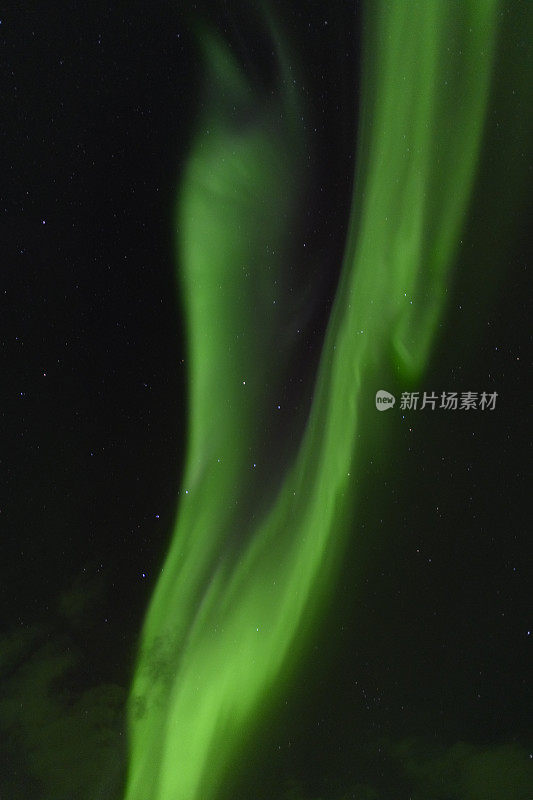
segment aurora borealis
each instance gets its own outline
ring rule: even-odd
[[[220,794],[221,782],[261,704],[286,667],[305,618],[310,619],[334,580],[332,568],[344,547],[358,469],[357,446],[359,412],[371,374],[393,356],[400,375],[421,376],[445,300],[447,278],[472,183],[486,107],[495,35],[496,2],[468,3],[460,8],[430,2],[425,4],[369,3],[363,34],[364,63],[358,172],[343,268],[321,356],[312,406],[300,447],[271,506],[259,516],[242,510],[247,494],[259,491],[249,480],[251,453],[260,452],[255,426],[272,401],[276,377],[284,366],[276,346],[278,284],[283,280],[284,248],[291,235],[293,206],[298,202],[298,145],[278,106],[259,108],[252,130],[232,131],[221,104],[251,103],[245,77],[219,42],[207,42],[214,110],[207,108],[184,175],[177,212],[178,261],[187,311],[190,364],[190,433],[175,534],[147,618],[132,694],[130,717],[132,748],[127,800],[207,800]],[[457,43],[449,47],[452,27]]]
[[[529,0],[373,0],[324,4],[310,0],[200,0],[194,3],[136,0],[126,6],[97,0],[88,7],[26,6],[0,14],[0,39],[5,50],[5,256],[2,273],[4,374],[1,521],[4,542],[3,617],[0,642],[0,797],[31,800],[529,800],[533,783],[530,664],[532,642],[527,381],[531,337],[526,268],[530,253],[527,195],[533,140],[532,66],[533,14]],[[399,398],[412,391],[440,398],[444,393],[494,393],[490,410],[407,406]],[[377,413],[376,392],[397,398],[393,407]]]

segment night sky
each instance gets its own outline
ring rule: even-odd
[[[174,203],[202,102],[202,58],[193,33],[200,18],[223,35],[257,92],[270,92],[274,73],[267,35],[245,2],[127,3],[8,4],[0,14],[3,179],[0,346],[2,351],[0,517],[3,565],[0,667],[0,795],[8,800],[122,799],[127,765],[126,705],[143,618],[172,534],[186,453],[188,365],[183,298],[176,283]],[[474,185],[448,287],[447,303],[427,368],[418,382],[369,387],[362,414],[376,432],[365,441],[353,529],[334,586],[279,703],[246,736],[244,756],[220,796],[247,800],[526,800],[533,797],[531,654],[533,639],[532,587],[530,421],[531,323],[527,269],[530,253],[526,193],[531,174],[531,95],[523,76],[531,73],[532,8],[528,2],[502,3],[487,120]],[[348,226],[357,144],[362,15],[358,4],[292,1],[274,4],[300,63],[306,87],[307,189],[301,200],[301,231],[315,259],[291,266],[298,279],[309,268],[311,288],[295,311],[304,331],[290,375],[280,389],[280,412],[257,422],[286,459],[281,441],[297,445],[313,393],[313,382],[338,279]],[[402,391],[498,392],[494,411],[399,410]],[[398,399],[379,432],[374,402],[376,388],[390,389]]]

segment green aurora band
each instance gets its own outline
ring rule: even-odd
[[[130,758],[125,800],[208,800],[220,796],[264,710],[292,668],[335,581],[335,568],[352,527],[362,404],[367,401],[369,377],[387,363],[401,379],[418,380],[426,366],[446,300],[447,285],[475,174],[491,77],[498,3],[494,0],[402,2],[374,0],[365,7],[357,174],[342,270],[322,350],[311,408],[298,449],[268,501],[252,465],[261,446],[258,421],[270,411],[291,353],[277,342],[291,308],[286,265],[302,190],[304,135],[296,123],[302,109],[290,77],[294,68],[272,25],[281,74],[278,98],[258,99],[229,50],[212,34],[200,34],[208,68],[207,97],[179,191],[176,216],[179,277],[187,321],[189,356],[189,441],[174,535],[145,620],[129,704]],[[237,128],[228,115],[230,105],[247,109],[248,123]]]

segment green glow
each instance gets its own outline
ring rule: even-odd
[[[302,141],[286,102],[257,99],[233,59],[213,36],[204,36],[205,54],[213,72],[205,112],[192,147],[180,192],[176,219],[181,288],[186,308],[189,346],[190,410],[188,451],[174,536],[147,615],[130,700],[130,766],[125,800],[209,800],[218,796],[265,701],[290,669],[295,640],[302,640],[332,583],[350,526],[362,402],[369,403],[367,377],[392,358],[402,377],[418,378],[428,363],[432,341],[444,308],[447,284],[475,170],[490,79],[497,2],[490,0],[390,2],[367,2],[364,42],[360,140],[353,206],[341,277],[322,352],[311,411],[301,445],[268,508],[255,514],[248,503],[258,489],[251,463],[261,442],[260,423],[274,403],[276,383],[286,367],[287,353],[276,345],[280,327],[290,312],[286,276],[288,252],[302,190]],[[234,105],[244,113],[239,125],[230,116]]]

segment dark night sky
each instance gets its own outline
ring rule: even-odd
[[[140,624],[171,532],[184,453],[187,367],[180,304],[174,282],[173,203],[198,104],[199,59],[187,19],[172,3],[12,4],[2,12],[0,24],[3,170],[0,344],[2,349],[0,518],[4,566],[1,593],[3,647],[2,698],[13,696],[20,678],[29,706],[43,651],[72,654],[73,663],[48,690],[56,703],[72,707],[85,691],[104,685],[127,691]],[[339,798],[359,773],[383,794],[359,796],[408,799],[414,771],[398,766],[417,760],[400,749],[410,736],[423,753],[420,762],[444,765],[457,741],[487,753],[491,748],[516,746],[519,754],[532,752],[531,656],[530,419],[531,324],[526,267],[530,252],[521,177],[530,169],[526,111],[506,91],[530,53],[520,40],[495,84],[487,138],[450,297],[449,313],[420,389],[499,392],[494,413],[456,414],[410,412],[385,450],[369,453],[354,536],[333,601],[283,714],[270,725],[239,790],[243,798],[274,797],[283,782],[295,781],[293,796]],[[314,365],[334,288],[348,213],[356,122],[349,100],[357,90],[358,30],[351,31],[342,13],[328,13],[342,44],[333,52],[327,40],[319,4],[299,1],[283,12],[305,66],[316,134],[315,179],[327,188],[319,200],[309,197],[309,228],[331,272],[308,339],[308,362]],[[53,797],[45,776],[30,775],[24,722],[14,721],[4,699],[0,705],[0,726],[9,730],[8,745],[0,758],[0,793],[9,797]],[[240,4],[189,5],[193,16],[201,8],[257,70],[256,81],[268,86],[269,68],[261,38]],[[526,3],[515,3],[502,42],[512,47]],[[112,729],[123,740],[122,695],[118,695]],[[106,797],[118,798],[118,778]]]

